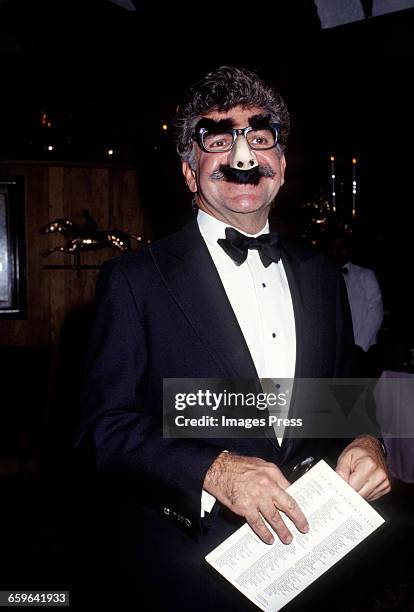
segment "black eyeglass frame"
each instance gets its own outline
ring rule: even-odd
[[[193,132],[192,137],[203,151],[209,153],[222,153],[229,152],[233,147],[237,137],[242,134],[247,140],[246,134],[253,130],[258,131],[258,129],[251,126],[248,126],[244,128],[231,128],[222,132],[225,133],[232,133],[232,142],[228,149],[217,151],[213,151],[206,148],[204,144],[204,138],[205,134],[210,132],[207,128],[201,127],[196,131]],[[272,122],[268,126],[259,129],[267,129],[271,128],[275,134],[275,143],[268,147],[259,147],[257,148],[248,143],[248,146],[253,150],[269,150],[275,147],[278,143],[281,131],[281,124]]]

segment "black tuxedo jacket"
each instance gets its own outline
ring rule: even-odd
[[[162,378],[256,378],[257,374],[245,341],[211,257],[194,220],[182,230],[149,246],[108,261],[102,266],[97,287],[96,310],[87,359],[85,383],[82,398],[83,421],[76,436],[76,444],[92,451],[99,469],[126,477],[136,517],[126,522],[142,525],[136,541],[150,548],[159,558],[167,540],[172,557],[165,566],[176,566],[178,558],[191,557],[191,568],[201,564],[201,556],[228,532],[218,526],[232,524],[230,513],[221,507],[221,519],[216,513],[211,531],[217,535],[205,545],[199,545],[208,530],[200,517],[201,489],[207,469],[223,449],[272,461],[282,467],[296,461],[306,452],[303,441],[288,440],[280,447],[275,439],[192,440],[164,439],[162,435]],[[300,377],[337,377],[351,375],[350,362],[353,342],[352,327],[343,280],[338,269],[323,256],[310,250],[284,245],[282,257],[293,300],[297,339],[295,376]],[[191,553],[187,552],[190,540],[198,543]]]

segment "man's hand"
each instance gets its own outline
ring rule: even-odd
[[[336,472],[362,496],[369,501],[374,501],[390,491],[391,488],[386,463],[380,445],[376,439],[370,436],[362,436],[357,438],[345,448],[339,457],[336,468]]]
[[[308,523],[297,503],[285,490],[290,484],[279,469],[273,464],[258,458],[241,456],[226,452],[222,452],[216,459],[210,467],[205,478],[203,488],[236,514],[244,517],[253,530],[265,543],[270,544],[274,543],[274,537],[266,526],[263,517],[270,524],[282,542],[288,545],[292,540],[292,535],[282,519],[279,511],[283,511],[301,532],[306,533],[309,529]]]

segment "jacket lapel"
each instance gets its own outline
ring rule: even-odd
[[[282,247],[282,261],[286,274],[290,290],[294,313],[296,341],[296,351],[295,378],[302,375],[304,358],[303,351],[303,326],[304,308],[302,290],[300,282],[300,260],[296,255],[296,253],[285,246]]]
[[[306,304],[306,285],[305,281],[306,269],[306,255],[304,256],[303,251],[292,245],[285,245],[284,243],[282,253],[282,260],[286,273],[292,298],[294,312],[296,333],[296,356],[295,379],[306,377],[311,370],[311,363],[313,358],[312,351],[308,345],[307,338],[307,329],[308,325],[313,325],[312,320],[308,320],[308,314]],[[287,462],[294,455],[299,454],[300,447],[305,443],[305,439],[289,437],[289,434],[295,430],[289,428],[285,430],[286,435],[282,443],[283,462]],[[300,417],[300,402],[294,386],[289,411],[289,418],[295,418]]]
[[[258,378],[257,373],[245,340],[229,301],[218,273],[199,230],[197,220],[195,219],[177,233],[151,246],[150,250],[154,261],[169,291],[220,368],[222,376],[230,378]]]

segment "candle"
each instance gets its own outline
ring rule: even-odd
[[[356,216],[356,195],[357,191],[356,170],[356,166],[357,160],[354,156],[352,159],[352,219],[354,220]]]
[[[332,210],[335,214],[336,210],[336,201],[335,180],[335,158],[332,154],[330,157],[331,165],[331,182],[332,204]]]

